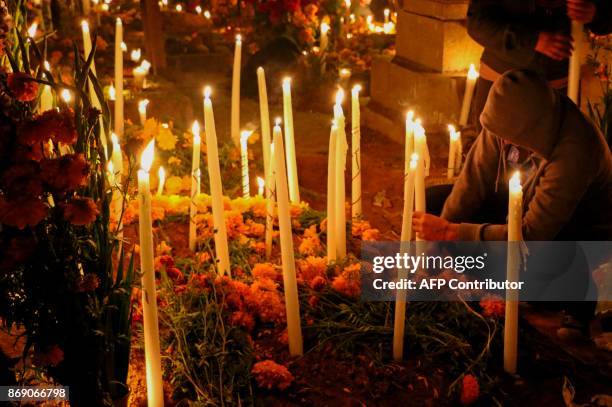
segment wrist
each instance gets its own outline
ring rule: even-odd
[[[449,222],[446,226],[444,236],[445,236],[445,240],[450,241],[458,240],[459,230],[459,224]]]

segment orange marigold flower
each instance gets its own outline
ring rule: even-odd
[[[318,237],[308,237],[301,240],[298,250],[301,255],[309,256],[313,256],[319,254],[322,249],[321,243]]]
[[[65,204],[62,204],[63,214],[64,219],[74,225],[82,226],[87,225],[94,221],[100,212],[92,199],[87,197],[74,197]]]
[[[302,282],[306,284],[310,285],[313,280],[317,277],[321,277],[326,279],[327,269],[327,262],[325,258],[321,257],[310,256],[302,260],[298,260],[297,264],[298,268],[298,279]]]
[[[482,309],[482,314],[486,317],[503,318],[505,314],[505,302],[498,296],[493,295],[489,295],[482,298],[479,304]]]
[[[466,406],[471,404],[477,401],[479,397],[479,384],[477,379],[471,374],[468,374],[463,377],[461,389],[460,401],[462,405]]]
[[[361,237],[363,241],[374,241],[379,239],[380,231],[377,229],[371,228],[373,229],[368,229],[363,232]]]
[[[316,291],[320,291],[325,287],[326,283],[327,282],[325,278],[320,276],[316,276],[310,283],[310,288]]]
[[[258,279],[263,279],[278,280],[281,275],[276,269],[275,271],[274,265],[270,263],[258,263],[253,267],[252,272],[253,276]]]
[[[42,201],[36,198],[21,197],[15,200],[7,200],[3,197],[0,197],[0,223],[18,228],[23,229],[27,226],[35,226],[43,220],[47,214],[47,205]]]
[[[249,219],[246,223],[247,229],[248,227],[247,232],[246,231],[247,236],[256,237],[260,237],[264,235],[265,231],[265,225],[260,223],[254,222],[253,220]]]
[[[15,72],[8,75],[7,84],[10,91],[17,100],[23,102],[29,102],[35,99],[38,93],[38,83],[34,81],[30,75],[20,72]]]
[[[358,284],[353,281],[347,279],[342,275],[334,278],[332,282],[332,288],[339,293],[344,295],[348,297],[355,298],[360,295],[360,288],[359,284]]]
[[[353,237],[357,237],[361,236],[364,231],[371,228],[370,224],[368,221],[362,220],[353,220],[351,224],[351,232],[353,236]]]
[[[294,379],[293,375],[291,373],[286,367],[271,360],[264,360],[266,361],[257,362],[253,367],[251,371],[259,387],[269,389],[269,390],[274,389],[284,390],[290,386]]]

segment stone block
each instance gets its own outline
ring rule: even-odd
[[[397,58],[411,62],[425,70],[443,73],[453,73],[458,74],[466,71],[471,63],[477,63],[483,48],[470,38],[465,27],[465,19],[450,19],[446,20],[418,14],[401,9],[398,15],[396,50]]]
[[[441,20],[462,20],[466,18],[467,10],[469,2],[468,0],[410,0],[403,3],[403,10],[419,15],[432,17]]]

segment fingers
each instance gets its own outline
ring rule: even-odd
[[[567,13],[570,19],[584,23],[588,23],[592,21],[594,17],[595,13],[595,5],[591,1],[579,0],[567,0]]]

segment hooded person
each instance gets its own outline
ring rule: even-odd
[[[428,240],[507,241],[508,180],[516,170],[520,170],[523,189],[523,207],[522,232],[524,241],[543,241],[566,240],[577,241],[612,240],[612,157],[608,146],[602,135],[567,97],[552,90],[539,74],[525,70],[512,70],[495,80],[480,118],[483,128],[468,155],[464,166],[444,204],[440,217],[415,211],[413,218],[413,227],[418,237]]]

